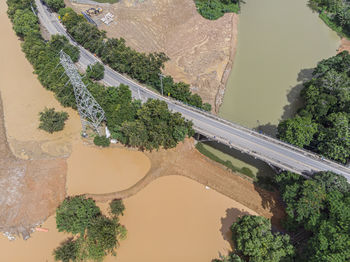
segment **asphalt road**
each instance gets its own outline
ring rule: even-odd
[[[107,86],[117,86],[121,83],[128,85],[132,91],[133,97],[145,101],[150,98],[164,100],[172,111],[179,112],[187,119],[193,121],[195,130],[211,139],[225,144],[282,169],[290,171],[307,176],[318,171],[331,171],[344,175],[350,182],[350,169],[346,167],[325,159],[315,154],[295,147],[272,138],[217,117],[209,113],[190,107],[179,102],[160,95],[144,87],[132,80],[116,72],[107,66],[105,66],[105,76],[103,80]],[[80,48],[80,59],[78,63],[82,68],[86,68],[90,64],[101,61],[88,51],[83,48],[73,41],[67,34],[64,28],[53,13],[52,14],[43,6],[39,0],[35,0],[38,8],[38,14],[41,24],[46,27],[50,34],[61,34],[68,37],[72,43]]]

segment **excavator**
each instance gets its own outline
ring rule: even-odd
[[[90,8],[85,11],[87,15],[88,14],[90,16],[94,15],[98,15],[98,14],[102,13],[103,9],[99,7],[97,8]]]

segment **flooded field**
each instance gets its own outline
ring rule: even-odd
[[[229,228],[232,223],[237,217],[247,213],[254,214],[255,213],[236,202],[212,190],[205,189],[203,185],[183,177],[175,176],[159,178],[135,196],[125,200],[126,211],[120,222],[128,228],[128,238],[121,242],[121,246],[117,251],[117,257],[108,257],[105,262],[128,262],[135,261],[154,262],[159,261],[176,262],[180,261],[197,262],[209,261],[213,258],[218,257],[218,252],[225,253],[231,249],[229,241],[230,237]],[[42,226],[51,230],[47,233],[37,232],[28,241],[18,240],[11,242],[1,236],[0,243],[2,253],[1,258],[5,261],[15,262],[20,261],[43,261],[54,261],[51,255],[52,251],[67,235],[56,231],[54,218],[52,215]],[[105,181],[106,185],[111,182],[116,181]]]
[[[144,177],[150,168],[150,162],[146,155],[137,151],[133,151],[121,148],[113,148],[101,149],[91,145],[85,145],[81,143],[75,143],[73,147],[72,153],[68,160],[67,191],[67,195],[74,195],[86,193],[98,194],[124,190],[132,186],[143,177]]]

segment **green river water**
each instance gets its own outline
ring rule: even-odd
[[[247,0],[242,6],[238,29],[238,46],[233,68],[227,84],[223,103],[220,109],[219,115],[224,118],[250,128],[254,128],[269,135],[275,135],[277,122],[294,114],[299,104],[298,97],[299,92],[302,87],[301,83],[310,76],[311,68],[315,67],[318,61],[335,55],[341,39],[330,29],[322,21],[307,5],[307,0]],[[248,167],[255,173],[260,172],[264,173],[272,171],[261,162],[212,142],[207,148],[223,159],[229,160],[237,167]]]

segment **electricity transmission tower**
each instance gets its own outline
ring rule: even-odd
[[[69,56],[62,50],[60,52],[60,63],[63,67],[66,73],[69,78],[69,82],[72,84],[76,101],[77,108],[79,113],[82,125],[83,131],[83,135],[87,134],[86,133],[86,126],[88,125],[92,127],[100,135],[99,127],[101,123],[105,118],[105,114],[103,110],[88,90],[83,82],[81,77],[73,62]]]

